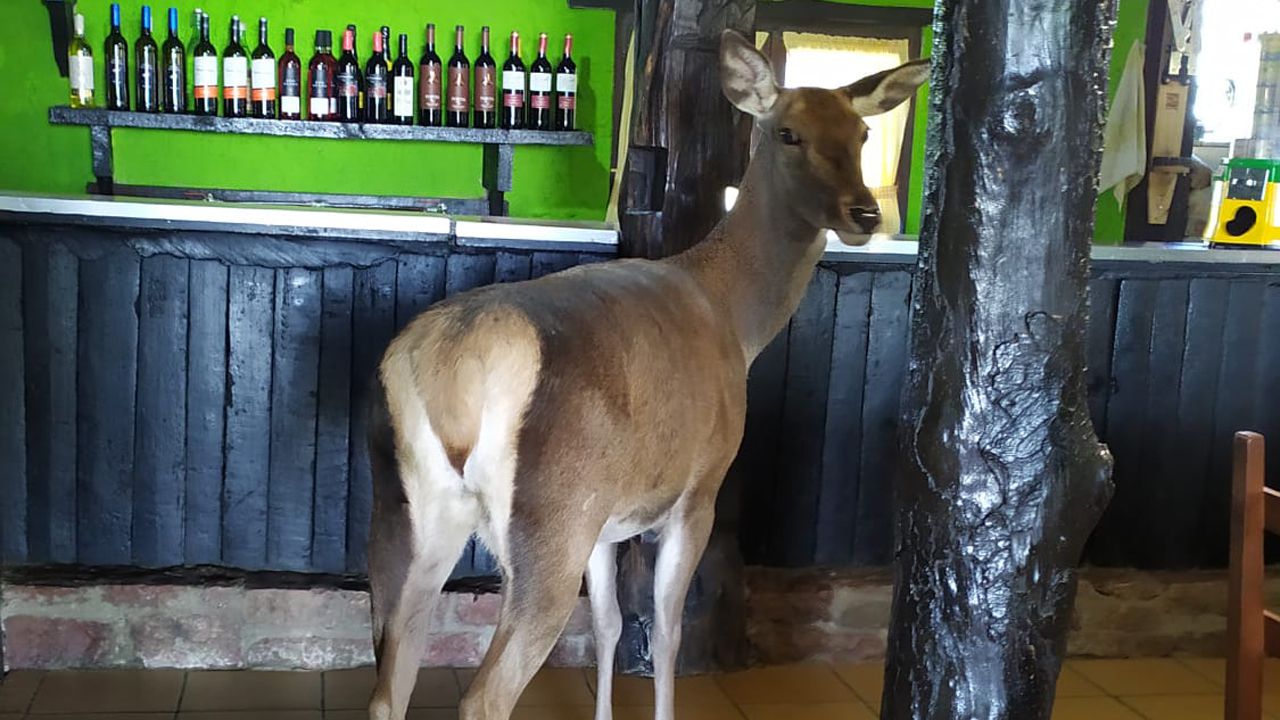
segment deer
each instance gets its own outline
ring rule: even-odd
[[[716,495],[743,438],[750,364],[796,311],[824,249],[827,228],[851,245],[865,244],[882,219],[859,163],[868,131],[863,118],[893,109],[928,80],[929,60],[917,60],[838,89],[780,88],[768,61],[744,36],[726,30],[718,49],[723,93],[733,106],[753,117],[761,133],[734,206],[707,237],[684,252],[661,260],[622,259],[576,267],[530,281],[487,286],[443,300],[413,319],[390,343],[380,363],[370,409],[368,440],[374,502],[368,547],[372,624],[377,676],[368,711],[372,720],[402,720],[424,654],[428,620],[460,552],[473,535],[495,555],[502,577],[500,615],[490,645],[458,708],[460,720],[505,720],[559,638],[578,599],[585,574],[598,669],[596,720],[611,720],[612,667],[622,624],[616,589],[617,543],[652,530],[658,545],[655,567],[655,618],[651,633],[656,720],[673,720],[676,665],[684,600],[713,526]]]

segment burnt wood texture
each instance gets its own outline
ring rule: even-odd
[[[1090,422],[1086,385],[1088,285],[1096,186],[1090,181],[1064,183],[1062,178],[1096,178],[1114,2],[1070,0],[1031,5],[1014,0],[951,0],[937,4],[928,186],[915,284],[903,414],[904,457],[895,508],[894,593],[881,717],[906,719],[1049,718],[1075,596],[1076,570],[1088,539],[1111,496],[1111,459]],[[1144,318],[1117,346],[1148,336],[1152,350],[1180,346],[1185,285],[1137,281],[1121,301],[1131,298],[1135,316]],[[1154,374],[1150,365],[1130,369],[1151,383],[1180,369],[1167,358]],[[1113,429],[1140,437],[1140,417],[1112,418]],[[1161,291],[1170,296],[1157,315]],[[1133,403],[1145,416],[1152,404]]]

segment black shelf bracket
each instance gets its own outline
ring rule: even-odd
[[[54,58],[62,77],[68,77],[69,71],[68,49],[73,31],[74,0],[42,0],[49,15]]]

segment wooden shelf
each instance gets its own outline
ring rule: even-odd
[[[261,119],[113,111],[57,106],[49,109],[49,119],[52,124],[141,129],[173,130],[216,133],[340,139],[358,139],[512,145],[588,146],[593,144],[592,134],[584,131],[567,132],[409,126],[401,125]]]
[[[593,134],[582,131],[569,132],[406,126],[401,125],[280,120],[112,111],[56,106],[49,109],[50,124],[88,126],[90,130],[93,171],[98,181],[90,186],[90,191],[100,194],[117,194],[112,172],[114,164],[111,131],[116,128],[348,140],[357,139],[478,144],[484,147],[482,177],[487,196],[478,200],[457,199],[454,206],[482,209],[491,215],[506,215],[505,193],[512,188],[514,146],[591,146],[594,142]],[[278,202],[288,202],[289,193],[259,192],[260,197],[279,195]],[[148,193],[154,194],[157,189],[147,188]]]

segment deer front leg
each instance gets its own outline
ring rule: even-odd
[[[612,720],[612,680],[616,647],[620,637],[622,624],[616,588],[616,569],[617,548],[615,543],[597,542],[589,559],[586,576],[591,607],[597,666],[596,720]]]
[[[683,608],[692,577],[708,541],[714,520],[714,498],[704,503],[684,503],[683,513],[680,507],[661,534],[655,569],[655,620],[651,640],[655,685],[655,720],[674,720],[675,666],[681,639]]]

